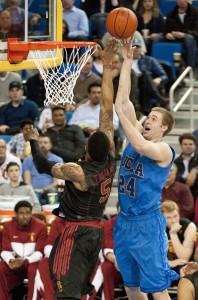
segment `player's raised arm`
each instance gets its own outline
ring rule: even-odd
[[[131,72],[133,57],[134,47],[132,47],[132,43],[133,39],[132,37],[127,40],[128,41],[124,40],[123,43],[121,50],[122,49],[123,62],[120,75],[118,90],[116,97],[116,101],[115,105],[116,111],[117,113],[122,112],[129,121],[134,126],[135,126],[138,131],[142,131],[142,127],[140,123],[137,120],[135,110],[133,105],[129,98],[131,87]]]
[[[82,190],[87,190],[88,186],[86,180],[85,175],[80,165],[73,163],[58,163],[53,161],[49,161],[43,153],[39,146],[38,141],[39,134],[37,130],[38,129],[32,128],[31,129],[27,129],[27,131],[24,135],[25,140],[30,142],[31,147],[31,151],[33,158],[34,163],[39,173],[45,173],[56,178],[71,181],[75,184],[79,184],[78,188]]]
[[[120,45],[120,41],[119,41],[114,38],[113,38],[108,41],[108,42],[104,50],[100,52],[100,57],[103,62],[103,70],[102,85],[102,89],[100,103],[100,122],[99,129],[104,132],[108,137],[110,141],[111,145],[111,153],[114,154],[114,143],[113,136],[114,138],[113,117],[113,92],[112,71],[112,61],[116,52],[118,49]]]

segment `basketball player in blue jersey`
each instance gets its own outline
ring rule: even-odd
[[[103,231],[101,223],[102,215],[110,193],[114,174],[116,169],[115,158],[115,149],[113,137],[114,133],[113,124],[113,93],[112,74],[111,69],[114,56],[120,44],[117,40],[111,39],[103,51],[100,51],[100,56],[103,62],[102,94],[100,101],[100,121],[99,130],[95,132],[89,137],[87,145],[85,158],[75,163],[58,164],[47,160],[43,155],[38,145],[38,132],[33,128],[28,130],[24,137],[30,141],[32,154],[34,162],[39,172],[48,174],[61,179],[65,179],[65,186],[59,208],[53,212],[58,216],[66,219],[65,228],[56,241],[51,252],[49,260],[51,275],[54,282],[56,299],[81,299],[81,295],[91,294],[94,287],[90,284],[90,279],[94,270],[103,241]]]
[[[124,61],[122,66],[115,108],[128,142],[123,154],[120,167],[118,188],[119,192],[119,202],[121,210],[116,221],[114,231],[115,252],[117,263],[123,278],[128,298],[138,300],[147,299],[143,293],[152,293],[154,300],[165,300],[170,299],[167,289],[170,285],[172,280],[178,279],[178,275],[170,269],[167,258],[168,242],[166,232],[166,222],[164,217],[160,211],[161,201],[161,193],[175,156],[174,150],[166,143],[162,141],[163,136],[167,134],[172,129],[174,122],[172,114],[168,111],[162,108],[156,107],[152,109],[143,126],[137,120],[133,105],[129,100],[130,86],[130,76],[134,47],[132,47],[132,38],[128,43],[124,43],[122,47]]]

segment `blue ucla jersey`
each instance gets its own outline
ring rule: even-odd
[[[118,192],[119,190],[119,203],[122,211],[127,215],[141,215],[149,213],[160,208],[161,206],[161,193],[173,162],[174,161],[175,153],[174,149],[171,147],[173,158],[171,164],[167,167],[162,167],[158,165],[152,160],[145,156],[141,155],[133,149],[132,145],[129,143],[124,151],[121,162],[119,173]]]

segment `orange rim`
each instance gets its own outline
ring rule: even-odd
[[[19,43],[18,38],[8,38],[8,61],[11,63],[18,63],[22,61],[27,59],[30,50],[50,50],[58,48],[65,48],[82,47],[86,47],[90,46],[93,47],[97,45],[97,43],[95,42],[90,42],[82,41],[84,42],[76,41],[51,41],[31,42],[20,42]]]

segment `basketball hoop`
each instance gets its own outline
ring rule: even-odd
[[[44,105],[55,104],[55,105],[69,103],[75,105],[73,91],[76,81],[80,74],[80,71],[87,62],[90,57],[96,50],[96,43],[94,42],[21,42],[14,38],[10,38],[8,41],[8,59],[11,64],[19,63],[27,58],[29,52],[31,49],[31,56],[44,82],[46,93],[46,100],[44,101]],[[71,49],[69,54],[67,49]],[[54,54],[54,50],[56,50],[56,55]]]

